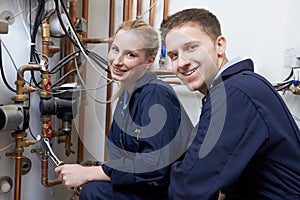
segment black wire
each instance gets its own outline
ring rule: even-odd
[[[52,88],[56,86],[57,84],[61,82],[73,73],[76,72],[77,74],[77,69],[72,69],[74,70],[71,70],[65,74],[58,80],[53,84],[52,83]]]
[[[33,138],[36,140],[36,138],[33,134],[31,129],[29,125],[28,129],[30,133],[30,134],[32,137]]]
[[[64,11],[65,12],[69,22],[70,22],[70,28],[74,31],[72,32],[76,33],[75,29],[72,23],[72,19],[71,21],[69,14],[68,16],[68,12],[66,8],[63,0],[60,0],[62,7]],[[80,47],[82,47],[85,51],[86,49],[86,47],[82,44],[80,39],[79,38],[77,34],[75,34],[75,36],[79,42]]]
[[[63,66],[71,61],[75,57],[77,53],[81,52],[82,51],[79,50],[75,51],[69,54],[62,59],[57,63],[55,67],[48,72],[51,74],[53,74],[59,71]],[[57,68],[59,69],[56,69]]]
[[[105,65],[108,66],[108,61],[106,60],[102,57],[94,52],[89,52],[91,51],[87,50],[88,55],[94,56],[94,58],[95,58],[101,62]]]
[[[79,44],[77,44],[66,29],[63,23],[63,20],[62,20],[59,8],[59,4],[58,0],[55,0],[57,13],[60,24],[63,29],[65,33],[71,41],[77,48],[81,47],[89,57],[91,54],[91,58],[104,70],[109,73],[110,73],[109,69],[108,69],[101,64],[100,65],[99,61],[103,63],[107,66],[108,66],[108,62],[103,58],[99,55],[86,49],[86,48],[81,42],[76,33],[75,36],[79,42]],[[68,15],[67,10],[64,4],[63,0],[60,0],[62,7],[68,19],[70,27],[74,32],[76,32],[74,27],[72,23],[71,22],[70,16]]]
[[[37,86],[39,89],[43,89],[42,88],[40,85],[41,82],[38,83],[36,79],[35,78],[35,74],[33,70],[31,72],[31,79],[33,82],[36,88]]]
[[[108,62],[103,58],[99,55],[86,49],[86,48],[81,42],[76,33],[74,36],[75,37],[76,37],[79,42],[79,44],[73,39],[69,32],[66,28],[64,24],[61,16],[59,4],[59,0],[55,0],[56,10],[59,22],[64,32],[69,39],[76,48],[80,49],[80,46],[86,54],[91,57],[92,60],[104,70],[108,73],[110,73],[110,71],[107,67],[108,66]],[[71,30],[72,28],[73,32],[76,32],[69,15],[68,16],[68,12],[62,0],[60,0],[60,4],[61,4],[64,11],[68,19],[70,28]],[[105,64],[106,66],[106,67],[102,65],[101,62]]]
[[[98,60],[96,56],[97,54],[93,52],[92,51],[90,55],[89,55],[91,59],[105,71],[108,73],[111,73],[110,70],[102,65],[101,61]],[[108,62],[106,62],[106,66],[108,66]]]
[[[286,81],[288,80],[293,76],[294,72],[293,68],[292,68],[290,73],[288,77],[285,79],[283,80]]]
[[[275,87],[277,91],[281,91],[289,88],[292,84],[293,80],[292,80],[290,81],[289,81],[285,83],[278,84],[273,87]]]
[[[32,31],[31,23],[32,19],[31,12],[31,0],[29,0],[29,30],[30,32],[29,31],[30,35]],[[31,38],[30,37],[30,39],[31,39]]]
[[[31,51],[30,56],[31,54],[30,61],[31,62],[40,63],[40,59],[38,55],[35,52],[35,46],[37,32],[42,20],[42,16],[44,12],[44,8],[45,2],[44,0],[39,0],[38,5],[37,11],[36,15],[33,29],[31,35]]]
[[[59,7],[59,3],[58,0],[54,0],[56,8],[56,12],[57,12],[58,19],[62,28],[66,35],[75,47],[79,48],[78,44],[75,42],[69,33],[64,24],[62,19]],[[65,12],[65,13],[68,18],[69,19],[70,19],[67,12]],[[70,28],[72,25],[70,20],[70,22]]]
[[[50,34],[51,37],[56,38],[62,38],[66,37],[66,34],[62,35],[56,35]]]
[[[15,93],[16,93],[16,90],[11,87],[7,81],[6,78],[3,67],[2,56],[2,42],[0,39],[0,67],[2,79],[6,87],[11,91]]]

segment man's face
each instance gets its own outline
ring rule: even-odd
[[[167,33],[165,41],[167,49],[167,53],[171,60],[173,68],[174,73],[182,80],[191,91],[195,91],[197,90],[206,95],[207,90],[210,86],[211,82],[215,76],[219,69],[218,64],[218,58],[217,43],[212,40],[197,24],[193,26],[190,24],[182,26],[178,27],[175,27]]]

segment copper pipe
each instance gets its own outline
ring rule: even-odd
[[[17,76],[17,80],[23,80],[24,75],[25,71],[39,71],[41,70],[41,66],[39,65],[25,65],[21,66],[18,70]]]
[[[123,0],[123,21],[127,21],[129,18],[129,0]]]
[[[76,21],[77,3],[77,1],[71,1],[69,4],[69,14],[71,21],[71,22],[73,25]],[[74,69],[75,69],[74,65],[74,61],[70,61],[64,68],[64,74],[65,74]],[[73,52],[73,45],[69,39],[67,39],[66,42],[66,54],[69,54]],[[69,76],[65,79],[67,83],[74,82],[75,80],[75,74]]]
[[[137,18],[141,16],[142,12],[142,0],[137,0]]]
[[[44,152],[40,153],[42,154],[41,169],[41,182],[44,187],[50,187],[63,183],[57,179],[56,179],[49,181],[48,178],[48,157]]]
[[[168,2],[169,4],[168,0],[164,0],[164,5],[163,9],[164,7],[163,12],[163,19],[165,19],[168,15]]]
[[[76,20],[77,12],[77,1],[73,1],[69,2],[69,13],[70,19],[72,24],[75,24],[77,19]],[[67,64],[64,68],[64,74],[65,74],[75,69],[74,62],[73,60]],[[66,48],[67,54],[68,54],[74,51],[73,46],[73,45],[70,40],[67,40],[66,43]],[[68,76],[65,80],[66,83],[71,83],[75,81],[75,73],[72,73],[72,75]],[[65,149],[66,151],[66,152],[67,157],[70,151],[69,149]],[[69,133],[69,137],[71,137],[71,133]],[[69,146],[66,144],[65,144],[65,145]]]
[[[70,155],[75,153],[71,148],[73,145],[71,141],[71,134],[67,134],[65,137],[65,144],[66,156],[70,156]]]
[[[14,186],[14,200],[20,200],[21,194],[21,173],[22,157],[22,152],[18,152],[20,153],[16,153],[15,162],[15,169]]]
[[[133,0],[129,0],[128,9],[128,19],[133,19]]]
[[[84,128],[85,108],[85,103],[83,103],[87,101],[86,93],[85,95],[84,91],[81,96],[81,102],[84,102],[80,105],[79,110],[79,114],[80,112],[79,119],[79,130],[77,140],[77,163],[81,163],[83,161],[84,155],[84,146],[82,141],[84,137]],[[82,35],[83,40],[85,40],[87,38],[88,34],[88,24],[89,20],[88,16],[89,12],[88,8],[89,2],[88,0],[83,0],[82,3],[82,16],[86,21],[87,28],[86,30],[87,32]],[[82,67],[82,77],[85,82],[86,79],[86,67]],[[83,42],[83,44],[87,44],[85,43]]]
[[[115,16],[114,18],[115,12],[115,0],[110,0],[110,8],[108,9],[110,9],[109,13],[110,11],[109,16],[109,38],[111,38],[114,34],[114,22],[115,22],[114,20]]]
[[[17,79],[15,83],[16,85],[16,95],[12,97],[12,100],[16,102],[23,102],[29,99],[28,98],[28,97],[23,94],[28,93],[36,91],[38,89],[31,87],[25,87],[25,82],[23,78],[24,76],[25,71],[41,71],[41,66],[39,65],[24,65],[19,68],[17,74]]]
[[[174,84],[181,85],[182,83],[178,78],[177,80],[175,79],[161,78],[160,80],[164,81],[165,82],[170,84]]]
[[[114,18],[115,10],[115,0],[110,0],[110,6],[109,29],[109,38],[113,37],[114,33],[114,22],[115,16]],[[111,108],[111,104],[110,102],[106,104],[106,117],[105,130],[105,134],[107,137],[110,129],[111,121],[111,112],[112,114]],[[108,84],[107,87],[106,94],[107,92],[106,101],[109,101],[112,96],[112,84]],[[108,72],[107,76],[110,80],[111,78],[111,74],[109,73]],[[109,81],[106,82],[109,83]]]
[[[112,113],[111,109],[111,103],[108,101],[111,99],[112,95],[112,84],[109,84],[109,81],[107,81],[108,84],[106,88],[106,100],[108,103],[107,102],[106,107],[105,126],[105,136],[107,137],[109,133],[110,129],[111,121],[111,117]],[[114,30],[115,18],[114,16],[115,12],[115,0],[110,0],[109,17],[109,38],[112,38],[114,34]],[[104,160],[108,160],[108,156],[106,148],[104,148]],[[109,72],[107,75],[107,78],[111,79],[111,75]],[[110,49],[110,44],[109,47]]]
[[[14,187],[14,200],[20,200],[21,194],[21,181],[22,155],[24,151],[24,147],[30,146],[31,145],[36,144],[37,141],[35,140],[24,140],[25,137],[26,139],[27,134],[24,132],[15,132],[11,134],[13,135],[11,136],[15,138],[15,145],[14,152],[10,153],[8,153],[5,155],[12,156],[15,160],[15,168]]]
[[[50,56],[60,51],[60,47],[58,46],[49,46],[49,52]]]
[[[50,25],[47,20],[44,20],[42,23],[41,27],[42,33],[42,51],[43,59],[45,64],[43,67],[41,76],[42,82],[42,87],[43,91],[40,93],[40,97],[43,98],[51,98],[50,90],[52,85],[48,70],[49,57],[50,49]]]
[[[88,10],[89,0],[82,0],[82,17],[86,20],[86,24],[87,28],[86,30],[88,31],[88,14],[89,14]],[[88,33],[87,31],[85,34],[84,32],[83,38],[87,38]]]
[[[150,0],[150,9],[151,7],[149,14],[149,23],[152,27],[154,24],[154,14],[155,8],[154,4],[155,0]]]
[[[47,66],[49,54],[50,37],[50,25],[47,20],[44,20],[42,23],[41,27],[42,33],[42,53],[43,59],[45,62],[45,70],[46,68],[45,72],[48,68],[48,64]]]
[[[172,70],[158,69],[153,69],[155,70],[151,70],[158,75],[174,75],[174,72]]]
[[[91,44],[106,43],[111,43],[113,40],[113,38],[84,38],[82,41],[83,44]]]

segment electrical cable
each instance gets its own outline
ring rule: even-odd
[[[22,77],[23,80],[29,85],[32,86],[32,84],[26,80],[22,76],[22,74],[20,74],[16,65],[16,63],[15,63],[13,58],[10,52],[3,41],[2,41],[0,37],[0,41],[1,41],[3,46],[11,61],[17,73],[19,73],[19,76]]]
[[[95,88],[83,88],[71,89],[67,89],[63,90],[59,87],[54,87],[50,88],[54,91],[49,92],[53,95],[56,95],[64,93],[69,91],[70,92],[82,91],[93,90],[98,90],[103,88],[108,85],[107,84],[107,83],[105,84]],[[55,91],[58,90],[58,92],[52,92]]]
[[[50,37],[57,38],[65,38],[66,36],[66,34],[62,35],[56,35],[50,34]]]
[[[88,55],[98,60],[104,64],[106,66],[108,66],[109,65],[107,60],[106,60],[102,57],[94,52],[90,52],[90,50]],[[107,69],[104,70],[109,73],[111,72]]]
[[[11,91],[15,93],[17,91],[11,87],[7,81],[6,78],[4,71],[2,57],[2,40],[0,40],[0,68],[2,79],[6,87]]]
[[[68,24],[72,35],[74,36],[72,37],[66,28],[64,24],[61,16],[59,4],[58,0],[54,0],[56,6],[56,10],[59,22],[62,28],[66,35],[74,46],[75,47],[80,49],[80,50],[87,60],[92,66],[104,79],[108,80],[109,81],[105,84],[107,85],[113,82],[113,80],[109,79],[100,72],[97,69],[93,64],[92,60],[93,61],[109,74],[111,72],[106,68],[108,67],[104,67],[102,63],[103,63],[107,66],[108,66],[108,62],[103,58],[99,55],[86,49],[86,47],[82,45],[81,41],[79,40],[78,36],[75,32],[75,30],[63,2],[61,0],[60,2],[65,13],[67,17]],[[53,88],[64,79],[71,74],[75,72],[75,70],[71,70],[57,81],[57,82],[52,85],[52,89]],[[77,74],[77,75],[85,89],[87,88],[80,74],[76,59],[75,58],[75,63]],[[105,103],[105,104],[112,101],[113,100],[107,101],[101,101],[94,98],[87,92],[96,102],[101,103]],[[68,62],[69,58],[63,59],[65,60],[56,65],[55,69],[61,66],[62,63]]]
[[[71,31],[75,32],[75,29],[69,15],[67,10],[66,8],[63,0],[60,0],[60,2],[64,11],[65,15],[66,13],[67,20],[68,20]],[[72,35],[74,36],[76,41],[77,41],[78,46],[80,46],[84,48],[85,50],[85,47],[81,42],[77,34],[74,34],[76,35]]]
[[[78,48],[79,48],[78,44],[75,42],[68,32],[68,31],[65,26],[63,20],[61,16],[59,4],[58,0],[54,0],[56,8],[56,10],[59,22],[61,26],[61,27],[65,33],[66,35],[72,43],[72,44]],[[69,20],[69,14],[68,16],[67,12],[65,12],[68,20]],[[69,24],[71,24],[70,22]]]
[[[34,83],[35,87],[40,88],[38,89],[42,89],[42,87],[40,85],[41,82],[38,83],[36,79],[35,80],[35,75],[34,71],[31,71],[31,81]]]
[[[31,129],[30,126],[28,128],[29,132],[33,139],[34,138],[36,141],[36,138],[33,134]]]
[[[76,50],[78,51],[74,51],[66,56],[62,59],[50,70],[49,71],[50,74],[53,74],[58,72],[63,66],[71,61],[71,60],[75,58],[80,51],[81,50]]]
[[[14,141],[10,143],[6,146],[0,149],[0,152],[4,151],[10,148],[15,142],[16,141]]]
[[[74,45],[75,47],[79,48],[86,58],[89,60],[88,56],[91,54],[94,56],[93,59],[95,62],[95,58],[100,60],[100,62],[108,63],[107,62],[107,61],[99,55],[95,56],[95,55],[94,51],[93,53],[86,49],[87,48],[83,45],[75,32],[75,30],[70,18],[70,17],[67,12],[67,10],[62,0],[60,1],[63,9],[67,17],[68,25],[69,23],[70,30],[75,40],[72,37],[66,29],[66,28],[61,17],[60,9],[59,8],[59,4],[58,0],[55,0],[57,15],[61,26],[63,30],[67,36]],[[101,68],[107,72],[110,73],[109,69],[106,68],[102,65],[100,65]],[[96,68],[92,65],[99,74],[101,74]],[[96,61],[97,65],[98,64],[100,63]],[[105,78],[107,78],[106,76]]]
[[[74,69],[69,71],[61,77],[54,83],[53,82],[52,87],[54,87],[59,83],[61,82],[73,73],[76,72],[77,74],[77,69]]]
[[[23,15],[26,8],[26,6],[25,4],[23,12],[19,12],[21,13],[21,18],[23,26],[28,37],[29,42],[31,37],[26,25],[24,18],[24,15]],[[18,9],[21,10],[20,0],[17,1],[18,5]],[[27,4],[27,0],[25,1]]]
[[[152,4],[154,5],[152,5],[144,12],[140,15],[136,17],[137,19],[141,18],[146,14],[157,4],[158,0],[157,0]]]
[[[81,73],[77,73],[78,78],[80,79],[81,83],[84,87],[89,97],[95,101],[96,102],[102,104],[106,104],[111,102],[115,99],[112,99],[108,101],[102,101],[97,99],[93,97],[87,89],[87,87],[83,80],[83,79],[80,74]],[[108,78],[109,82],[108,82],[104,85],[108,85],[114,82],[116,82],[116,81],[109,79]],[[78,64],[77,66],[77,62],[75,59],[75,66],[77,71],[79,71]]]
[[[84,49],[85,48],[79,45],[79,47],[81,51],[87,60],[88,62],[89,60],[89,62],[96,72],[98,72],[100,76],[101,76],[105,79],[111,81],[111,79],[110,79],[105,76],[100,72],[98,70],[93,64],[90,59],[90,57],[89,57]],[[76,35],[75,31],[72,29],[70,29],[72,34],[75,35]],[[75,40],[79,43],[80,43],[79,39],[76,37],[75,36]],[[100,67],[102,66],[101,64]],[[103,70],[103,67],[102,68]]]
[[[35,41],[36,43],[36,37],[38,30],[39,27],[42,21],[42,16],[44,12],[45,8],[45,1],[43,0],[39,0],[38,5],[37,11],[34,23],[34,26],[31,35],[31,49],[30,58],[30,62],[40,63],[40,59],[36,53],[36,46]]]
[[[290,73],[286,79],[283,80],[286,81],[288,80],[293,76],[294,72],[294,68],[292,68]]]

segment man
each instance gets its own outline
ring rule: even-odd
[[[171,60],[174,72],[187,86],[192,91],[199,91],[205,95],[199,120],[197,134],[186,153],[183,160],[173,164],[171,172],[171,183],[169,187],[169,199],[189,199],[194,200],[217,199],[219,190],[225,194],[225,200],[256,200],[263,199],[290,200],[300,199],[300,137],[299,130],[282,98],[268,81],[253,71],[253,62],[249,59],[237,58],[229,61],[225,55],[226,47],[226,39],[222,36],[219,22],[215,15],[204,9],[187,9],[174,14],[163,21],[161,25],[162,39],[167,48],[167,54]]]

